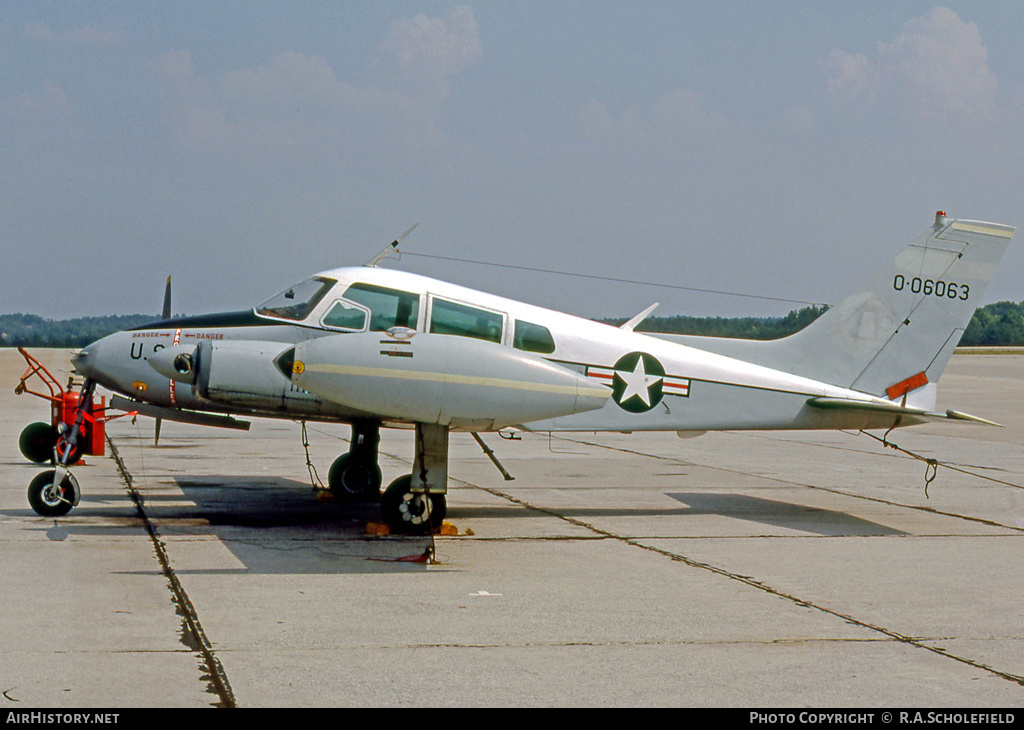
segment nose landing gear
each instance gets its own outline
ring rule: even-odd
[[[416,450],[412,473],[399,477],[381,493],[382,473],[378,464],[380,432],[379,422],[353,422],[349,452],[340,455],[331,466],[328,477],[328,486],[335,498],[349,503],[379,500],[382,519],[396,532],[419,534],[426,534],[440,527],[446,514],[448,439],[448,427],[428,424],[416,424]]]
[[[34,511],[43,516],[54,517],[65,515],[79,503],[80,492],[78,483],[68,467],[78,462],[82,455],[104,455],[105,422],[122,415],[110,417],[106,415],[104,397],[94,398],[95,381],[86,379],[79,394],[73,393],[70,381],[66,390],[47,369],[23,348],[18,349],[29,365],[14,392],[19,395],[28,392],[51,402],[51,424],[40,422],[31,424],[24,429],[19,439],[19,447],[26,458],[36,463],[52,461],[56,467],[38,474],[30,483],[28,489],[28,500]],[[28,384],[34,378],[41,380],[47,391],[33,390]]]
[[[88,379],[83,384],[75,412],[75,419],[70,431],[65,431],[60,434],[54,447],[57,467],[38,474],[30,483],[28,490],[28,501],[33,510],[42,516],[53,517],[66,515],[79,502],[80,492],[77,481],[68,469],[68,465],[78,458],[82,451],[79,445],[79,440],[85,433],[83,426],[87,420],[90,424],[90,428],[102,430],[102,421],[92,414],[93,395],[96,383]]]

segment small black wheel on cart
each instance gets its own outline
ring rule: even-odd
[[[23,430],[19,438],[19,447],[23,455],[30,461],[37,463],[43,463],[53,458],[53,451],[57,438],[55,431],[50,424],[42,422],[30,423]]]

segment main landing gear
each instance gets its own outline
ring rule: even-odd
[[[412,473],[397,478],[381,493],[382,477],[378,464],[379,424],[370,422],[358,422],[353,424],[350,450],[336,459],[328,473],[328,486],[335,497],[346,502],[364,502],[379,499],[382,519],[394,530],[409,533],[426,534],[441,526],[446,514],[448,443],[449,427],[432,424],[416,424],[415,453]]]
[[[328,485],[331,492],[337,499],[347,502],[363,502],[378,500],[383,476],[378,465],[379,424],[371,422],[357,422],[352,424],[352,434],[349,452],[338,457],[332,465],[328,474]]]

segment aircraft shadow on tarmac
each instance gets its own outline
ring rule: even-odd
[[[404,537],[400,539],[375,539],[366,535],[365,524],[380,519],[379,508],[375,503],[356,504],[317,499],[308,483],[278,477],[217,475],[206,477],[175,477],[174,481],[190,505],[169,494],[164,501],[178,503],[161,505],[159,496],[146,496],[147,511],[163,536],[186,528],[217,537],[239,563],[232,567],[192,569],[184,566],[176,572],[184,574],[250,573],[269,574],[343,574],[423,571],[424,563],[407,562],[408,558],[421,554],[429,544],[429,537]],[[198,521],[206,524],[200,528],[184,526]],[[173,527],[179,519],[182,528]]]
[[[414,561],[431,543],[425,536],[380,539],[366,536],[365,524],[380,519],[378,504],[350,504],[318,500],[308,483],[266,476],[216,476],[174,478],[152,488],[139,488],[146,516],[171,555],[177,574],[366,574],[423,572],[427,563]],[[128,531],[136,534],[145,527],[134,505],[120,495],[85,494],[73,517],[53,519],[38,518],[38,524],[27,529],[42,531],[50,542],[63,542],[75,538],[123,537]],[[228,550],[230,557],[219,551],[190,551],[182,558],[174,543],[214,538]],[[29,509],[0,511],[10,517],[37,517]],[[200,553],[216,564],[191,567],[192,556]]]
[[[422,553],[431,542],[427,536],[380,539],[365,536],[365,524],[380,519],[376,503],[354,504],[317,500],[308,483],[265,475],[254,476],[224,475],[172,477],[170,482],[180,489],[141,489],[146,514],[173,554],[175,538],[210,537],[217,539],[232,555],[217,566],[192,567],[180,562],[175,571],[184,574],[349,574],[421,572],[426,566],[408,560]],[[895,536],[907,533],[842,512],[732,493],[668,492],[667,496],[684,505],[675,509],[613,507],[554,510],[567,516],[688,516],[715,515],[823,536]],[[63,541],[75,535],[92,536],[123,534],[124,529],[138,529],[141,524],[135,508],[119,499],[115,504],[101,497],[96,504],[85,494],[75,521],[47,521],[46,536],[52,541]],[[533,510],[519,506],[462,506],[451,509],[449,517],[500,518],[537,516]],[[89,525],[92,518],[106,518],[103,525]]]
[[[907,533],[842,512],[771,500],[734,493],[669,493],[666,495],[688,506],[686,513],[693,515],[715,515],[825,536],[899,536]]]

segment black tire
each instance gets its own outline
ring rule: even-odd
[[[332,465],[328,474],[328,486],[337,499],[348,502],[355,502],[376,501],[380,496],[380,490],[382,482],[382,475],[379,466],[371,461],[355,457],[352,453],[345,453],[338,457]]]
[[[30,461],[37,463],[43,463],[53,459],[53,449],[57,439],[55,431],[51,425],[43,422],[38,422],[27,425],[23,430],[19,438],[19,447],[23,455]]]
[[[66,474],[58,486],[58,493],[54,494],[51,489],[57,470],[51,469],[39,474],[31,481],[28,490],[28,501],[33,510],[38,514],[45,517],[59,517],[67,514],[73,508],[78,484],[70,473]]]
[[[442,525],[446,512],[446,494],[433,493],[429,495],[411,491],[412,475],[404,475],[391,483],[381,496],[380,506],[383,520],[395,531],[416,534],[428,534]]]
[[[83,451],[83,445],[87,437],[87,433],[84,426],[79,432],[75,445],[66,461],[63,463],[69,466],[77,463],[81,458]],[[57,457],[57,461],[60,462],[63,452],[67,447],[67,443],[58,437],[56,441]],[[65,424],[67,429],[66,433],[71,430],[71,426]]]

